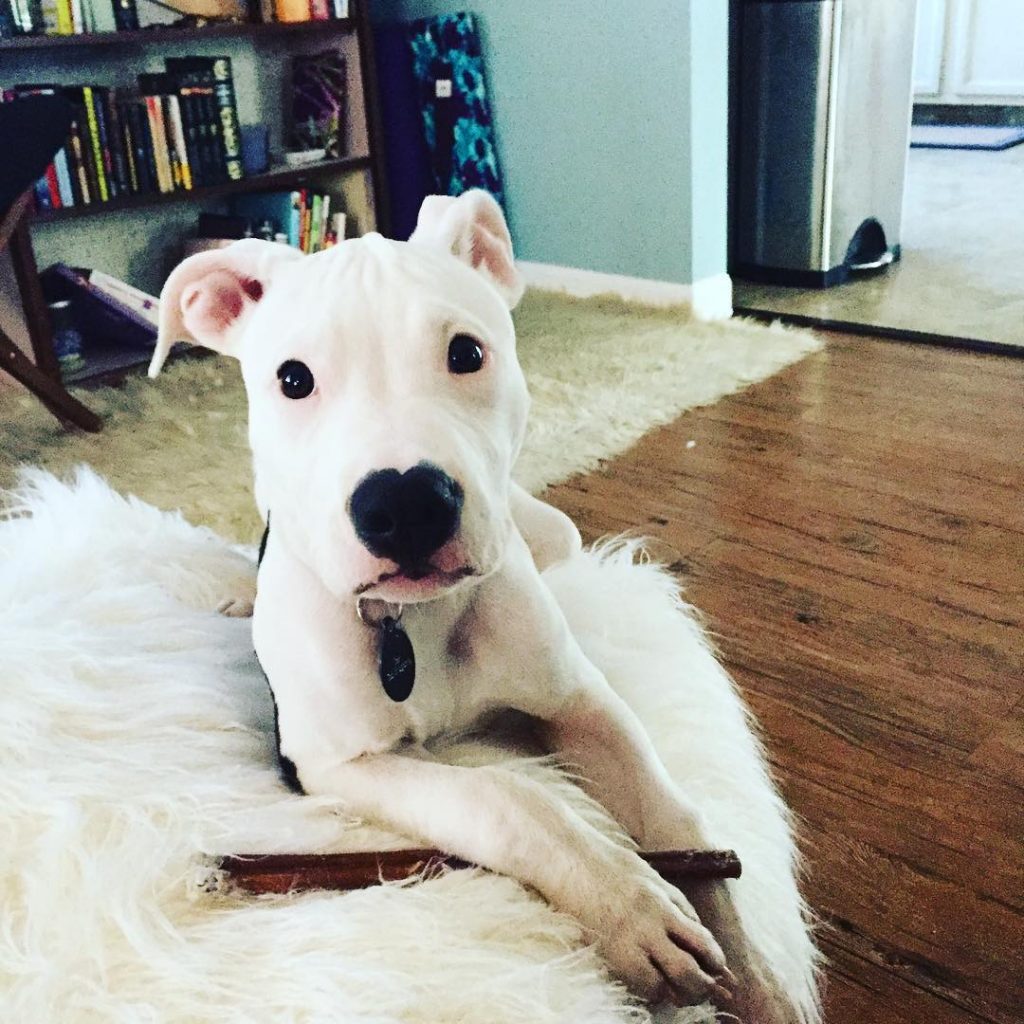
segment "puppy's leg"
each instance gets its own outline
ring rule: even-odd
[[[640,721],[580,651],[576,675],[582,685],[545,724],[549,745],[581,773],[583,786],[621,822],[645,850],[685,847],[709,848],[713,845],[696,807],[669,776]],[[747,1024],[795,1024],[801,1019],[791,1000],[781,992],[761,958],[749,944],[731,896],[728,882],[710,882],[688,885],[685,892],[702,921],[719,940],[735,978],[734,1001],[728,1008]]]
[[[597,941],[608,964],[633,990],[653,1001],[693,1002],[715,992],[725,961],[717,942],[682,900],[672,898],[670,888],[631,851],[612,842],[544,786],[502,767],[461,767],[395,754],[378,754],[330,764],[295,756],[303,788],[310,793],[338,796],[352,812],[383,823],[418,840],[517,879],[537,889],[552,905],[577,917]]]
[[[571,519],[558,509],[534,497],[517,484],[513,483],[510,494],[512,515],[516,526],[526,543],[538,571],[542,571],[552,565],[568,558],[582,549],[581,535]]]

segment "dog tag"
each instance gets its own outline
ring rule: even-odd
[[[380,680],[387,695],[395,702],[402,702],[411,695],[415,679],[415,658],[412,643],[399,621],[387,615],[381,622],[379,635],[378,662]]]

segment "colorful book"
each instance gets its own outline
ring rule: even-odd
[[[331,16],[331,7],[330,0],[309,0],[309,12],[310,20],[318,21],[325,20],[329,20]]]
[[[92,197],[85,160],[80,123],[77,119],[72,121],[70,131],[70,159],[72,172],[73,184],[77,183],[77,190],[76,199],[84,205],[91,204]]]
[[[171,94],[165,97],[165,107],[169,129],[169,136],[173,143],[173,147],[176,163],[176,180],[184,190],[189,190],[193,189],[193,184],[187,149],[185,133],[181,115],[181,108],[178,95]]]
[[[115,277],[94,269],[88,275],[89,283],[95,288],[133,310],[155,327],[159,324],[159,299]]]
[[[299,149],[325,149],[328,157],[342,156],[342,134],[347,90],[346,61],[344,55],[334,49],[311,54],[296,55],[292,60],[292,145]]]
[[[82,92],[85,105],[88,142],[96,178],[96,190],[99,202],[106,202],[110,197],[105,171],[104,158],[100,133],[96,99],[92,86],[82,86]]]
[[[152,149],[156,170],[156,174],[159,192],[166,193],[173,191],[173,175],[170,162],[170,156],[167,145],[161,104],[158,96],[145,96],[145,101]]]
[[[311,17],[309,0],[274,0],[274,8],[277,22],[300,22],[309,21]]]
[[[108,124],[107,106],[108,90],[102,87],[94,86],[92,89],[94,106],[96,114],[98,135],[103,164],[103,170],[109,198],[113,198],[120,194],[117,178],[114,166],[112,146],[112,133]]]
[[[61,205],[65,207],[70,207],[75,205],[74,191],[72,187],[70,170],[66,147],[62,147],[55,156],[53,164],[56,174]]]
[[[62,263],[57,263],[42,272],[40,278],[47,301],[71,300],[74,306],[76,326],[82,335],[86,350],[92,343],[109,347],[112,343],[125,348],[151,349],[156,340],[156,328],[148,318],[126,303],[90,283],[88,271],[79,270]]]

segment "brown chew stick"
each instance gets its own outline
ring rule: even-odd
[[[404,880],[424,872],[471,867],[467,862],[434,849],[411,849],[407,850],[337,854],[236,855],[223,858],[220,866],[237,885],[253,894],[282,893],[315,889],[325,889],[345,891],[369,887],[383,882]],[[677,887],[688,881],[715,879],[738,878],[741,873],[741,863],[734,851],[679,850],[639,854],[666,880]]]

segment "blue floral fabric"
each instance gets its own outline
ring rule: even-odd
[[[495,142],[493,123],[485,85],[482,49],[474,18],[467,12],[418,20],[410,25],[409,34],[415,75],[419,88],[425,138],[431,154],[436,188],[443,194],[457,195],[471,188],[483,188],[503,203],[503,189]],[[447,82],[451,83],[450,95],[445,95]]]

